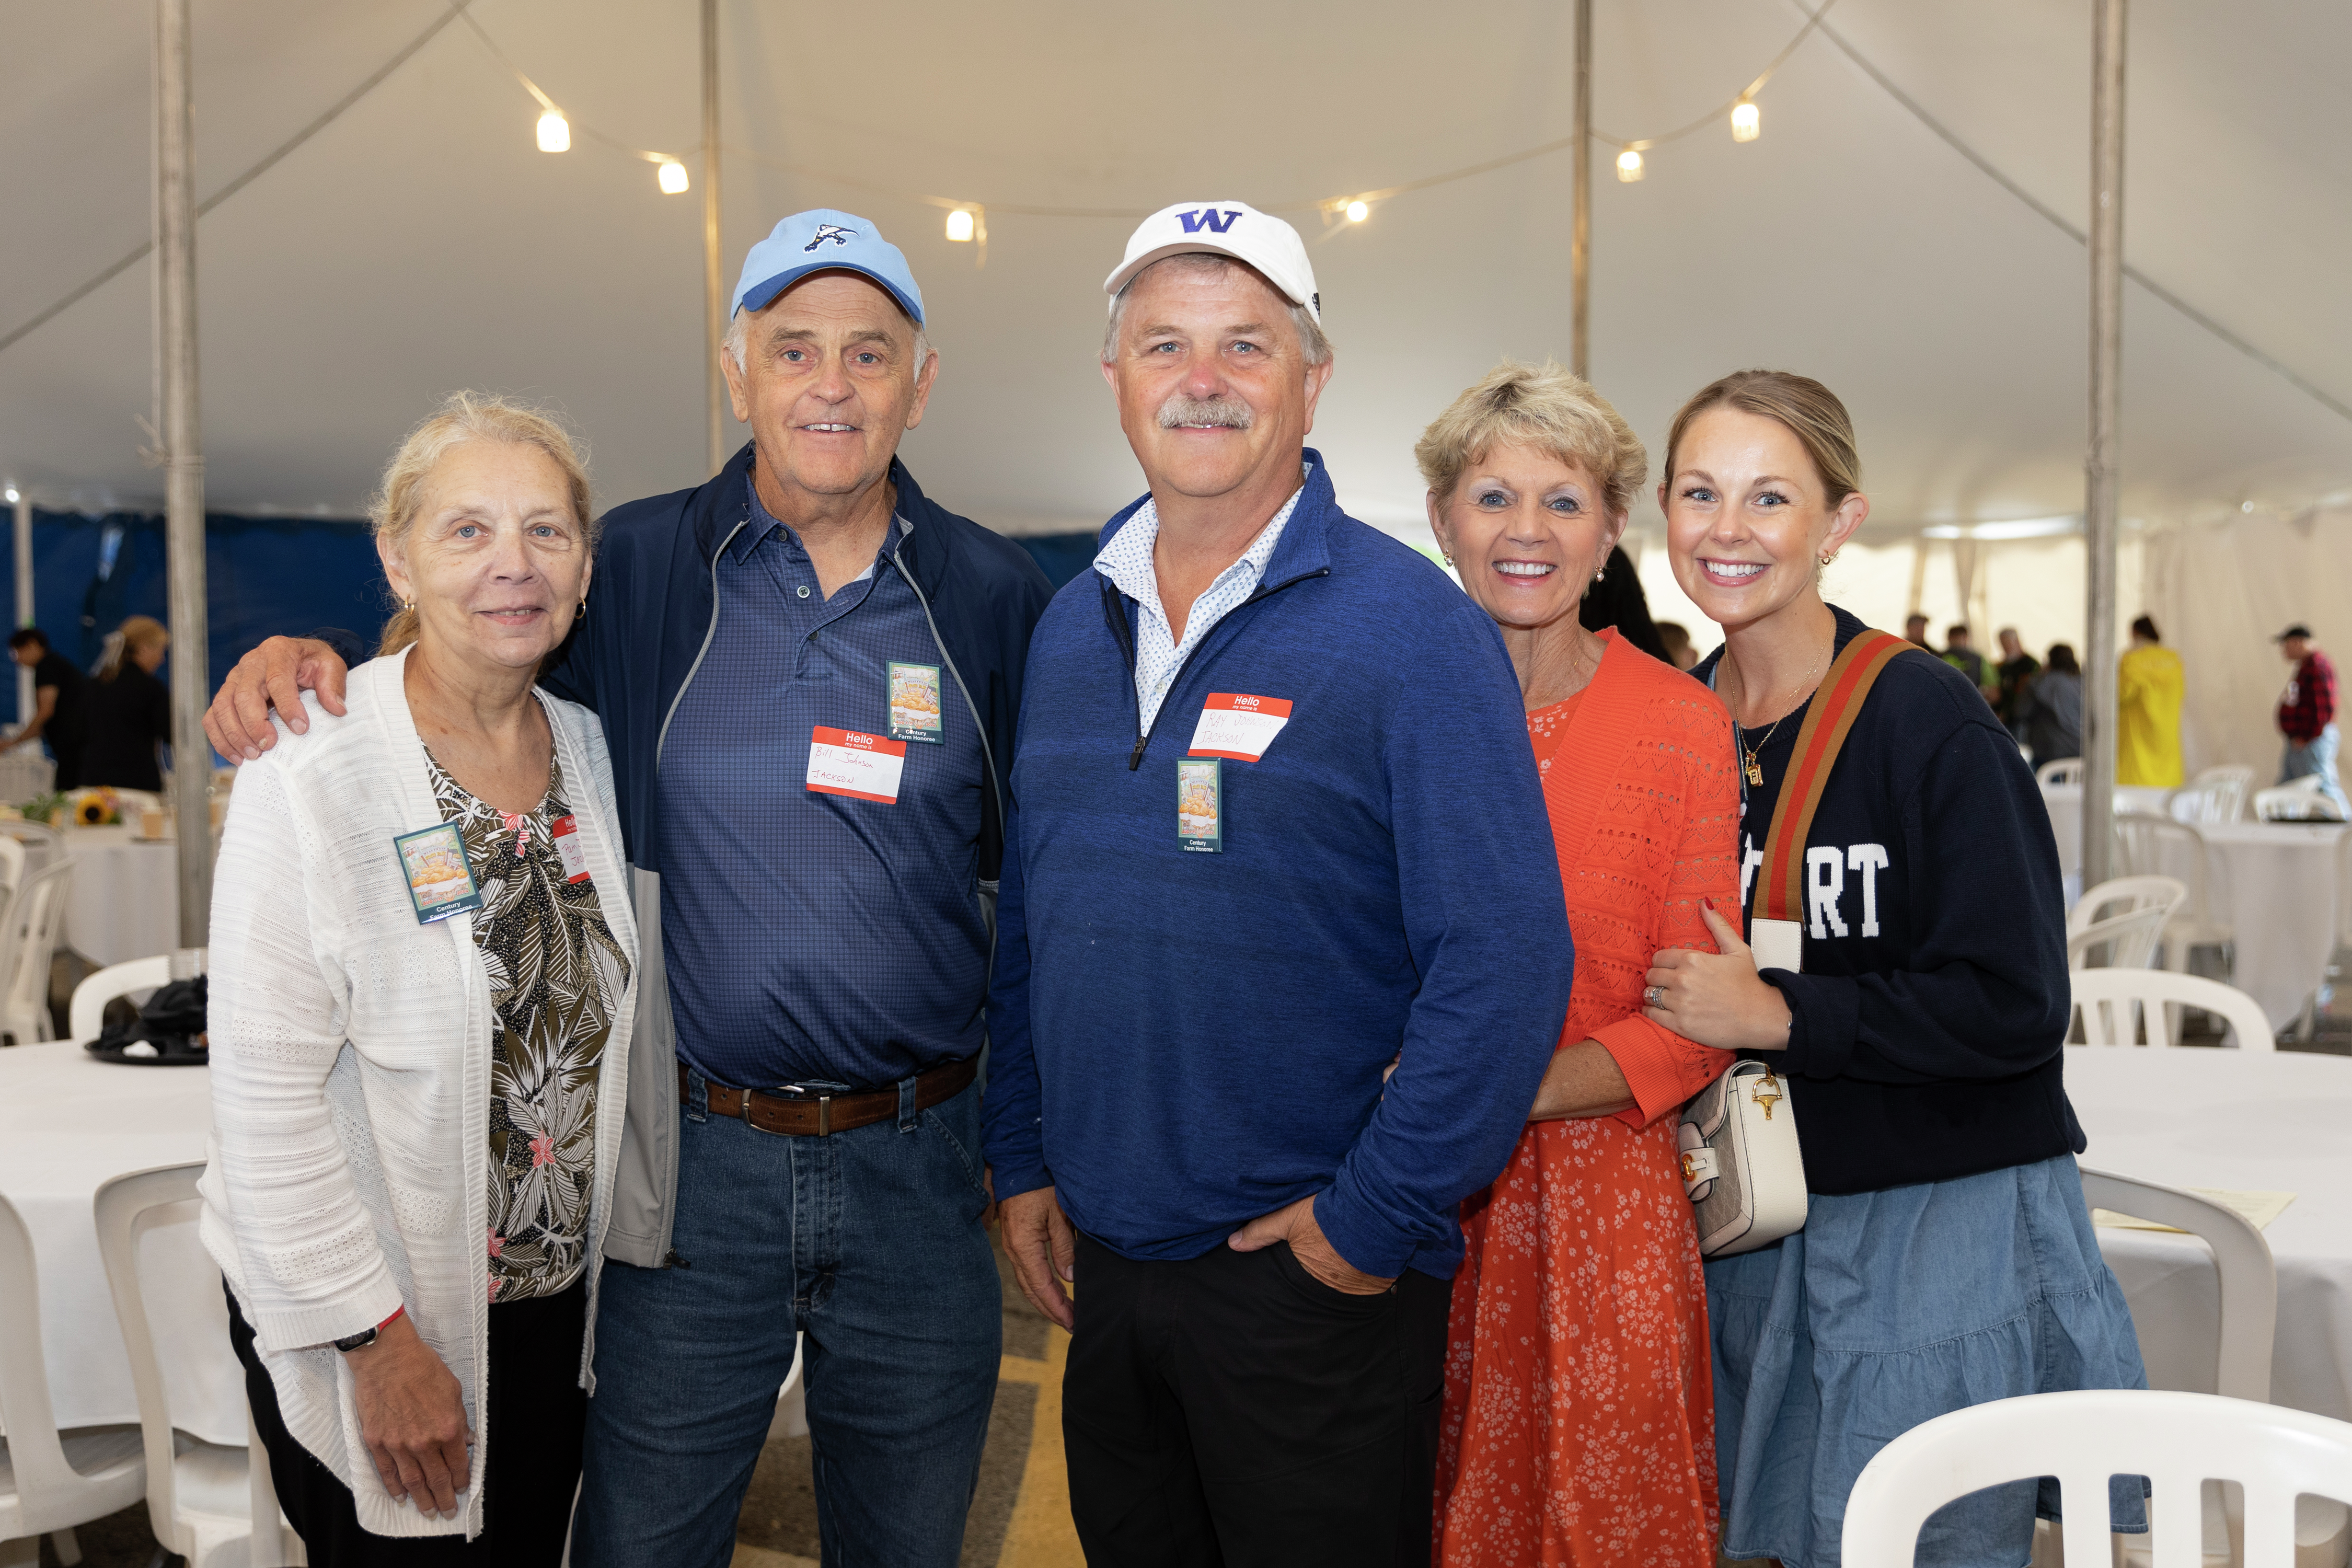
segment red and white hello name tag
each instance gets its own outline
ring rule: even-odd
[[[805,785],[809,791],[837,795],[885,804],[896,804],[907,751],[907,744],[877,735],[815,725],[813,733]]]
[[[550,828],[550,836],[558,852],[568,882],[574,883],[587,880],[591,878],[584,847],[578,834],[575,816],[568,814],[554,820]]]
[[[1259,762],[1267,748],[1289,721],[1293,706],[1290,700],[1244,694],[1212,693],[1207,699],[1189,750],[1191,756],[1212,756],[1252,763]]]

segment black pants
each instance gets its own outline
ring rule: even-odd
[[[272,1478],[282,1510],[304,1542],[313,1568],[434,1565],[498,1562],[505,1568],[555,1568],[562,1559],[581,1467],[587,1399],[578,1384],[585,1321],[586,1285],[581,1280],[556,1296],[493,1305],[488,1310],[489,1349],[486,1404],[495,1466],[476,1465],[484,1500],[484,1530],[470,1544],[463,1536],[389,1537],[370,1533],[358,1521],[352,1492],[344,1481],[291,1436],[283,1421],[273,1382],[255,1350],[255,1334],[230,1292],[231,1342],[244,1368],[256,1428],[269,1456]]]
[[[1316,1281],[1284,1244],[1246,1255],[1223,1245],[1181,1262],[1135,1262],[1081,1235],[1077,1243],[1076,1324],[1064,1385],[1064,1426],[1074,1523],[1093,1568],[1335,1564],[1426,1568],[1450,1285],[1409,1270],[1385,1295],[1351,1297]]]

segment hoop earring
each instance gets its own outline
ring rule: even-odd
[[[579,603],[576,614],[576,618],[584,619],[586,611],[586,605],[584,596]]]
[[[415,613],[415,602],[413,598],[408,598],[403,600],[403,609],[404,613]]]

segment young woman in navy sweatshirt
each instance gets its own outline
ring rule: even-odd
[[[2060,868],[2045,808],[2011,739],[1966,678],[1932,658],[1905,651],[1889,661],[1852,726],[1807,837],[1801,971],[1756,969],[1734,910],[1709,915],[1720,952],[1663,952],[1650,973],[1650,1017],[1696,1041],[1770,1058],[1786,1078],[1811,1193],[1805,1228],[1773,1246],[1707,1264],[1726,1556],[1836,1568],[1845,1500],[1864,1463],[1891,1438],[1936,1415],[1993,1398],[2070,1389],[2146,1386],[2132,1320],[2094,1238],[2074,1157],[2085,1144],[2061,1083],[2069,1000]],[[1751,910],[1765,837],[1816,685],[1863,623],[1822,600],[1818,578],[1867,513],[1847,410],[1818,381],[1753,370],[1720,379],[1685,405],[1671,427],[1661,491],[1677,583],[1725,630],[1725,648],[1694,670],[1730,708],[1742,779],[1742,904]],[[1923,1534],[1917,1562],[1934,1568],[2012,1568],[2030,1554],[2038,1489],[2022,1481],[1948,1506]],[[2138,1487],[2117,1487],[2116,1528],[2137,1529]]]

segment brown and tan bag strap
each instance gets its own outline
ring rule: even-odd
[[[1874,682],[1892,659],[1915,645],[1883,631],[1866,630],[1854,637],[1833,661],[1818,689],[1797,738],[1793,758],[1781,786],[1763,850],[1756,911],[1757,917],[1801,921],[1804,907],[1805,849],[1811,824],[1842,747]]]

